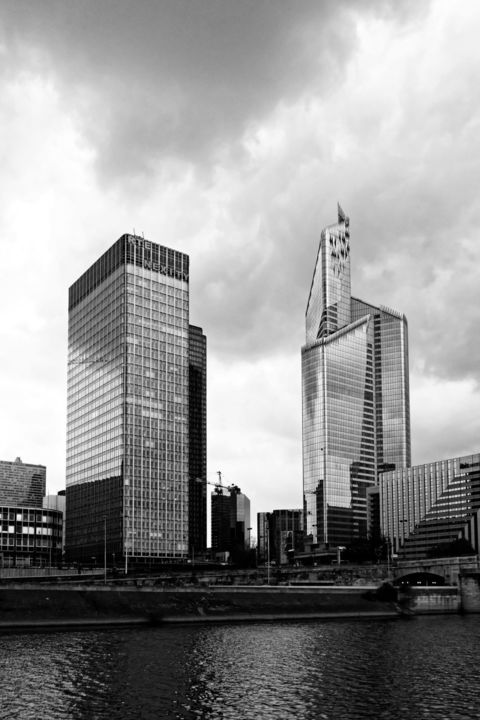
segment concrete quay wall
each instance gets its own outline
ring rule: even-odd
[[[406,600],[405,606],[415,615],[434,614],[458,614],[461,610],[461,597],[458,587],[452,586],[414,586],[410,588],[408,595],[403,596]],[[402,602],[402,592],[399,597]]]
[[[29,584],[8,585],[0,587],[0,630],[97,626],[102,625],[149,624],[236,621],[325,619],[342,618],[395,618],[401,615],[452,614],[460,612],[480,612],[480,575],[476,575],[474,579],[464,583],[460,589],[454,586],[412,587],[396,596],[392,586],[275,586],[223,586],[173,588],[83,585],[68,586]]]
[[[174,589],[84,586],[65,587],[38,585],[0,587],[0,629],[102,624],[200,622],[225,621],[358,617],[397,617],[395,602],[378,600],[375,587],[255,587],[247,586]]]

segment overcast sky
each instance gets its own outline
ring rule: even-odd
[[[355,296],[405,312],[409,322],[413,463],[480,451],[480,300],[478,227],[480,212],[480,5],[477,0],[390,0],[135,0],[2,0],[0,11],[0,242],[1,246],[0,459],[46,464],[49,491],[65,487],[67,287],[124,232],[143,233],[148,239],[188,253],[191,259],[191,322],[202,326],[208,338],[208,454],[210,481],[220,469],[226,484],[237,483],[252,500],[252,512],[302,505],[300,348],[304,342],[304,315],[321,229],[336,220],[337,199],[351,218],[352,291]]]

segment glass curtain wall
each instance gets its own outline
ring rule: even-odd
[[[378,308],[351,297],[350,284],[350,242],[349,219],[339,206],[337,224],[328,227],[322,232],[306,314],[306,344],[302,349],[302,386],[303,456],[305,531],[312,544],[326,547],[351,543],[354,538],[367,535],[367,488],[377,482],[379,470],[392,469],[410,464],[410,437],[407,324],[405,316],[386,308]]]
[[[105,526],[108,531],[108,559],[110,563],[114,553],[122,557],[124,426],[124,370],[125,276],[124,267],[120,266],[69,309],[69,342],[67,396],[67,425],[66,512],[70,520],[66,525],[66,546],[71,558],[89,564],[95,564],[103,559]]]
[[[377,471],[382,472],[411,465],[411,459],[409,388],[408,327],[406,316],[383,306],[377,307],[352,297],[352,321],[370,315],[374,323],[374,364],[377,449]]]
[[[366,532],[366,487],[375,482],[375,432],[373,378],[373,323],[367,318],[356,323],[346,331],[341,331],[303,351],[303,448],[306,533],[320,543],[336,545],[349,542],[353,536]]]
[[[127,294],[126,339],[127,351],[125,421],[125,520],[127,553],[134,557],[147,556],[182,557],[188,552],[188,307],[188,286],[182,281],[172,277],[166,277],[148,269],[128,264],[127,269]]]

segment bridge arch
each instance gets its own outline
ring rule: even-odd
[[[406,585],[413,586],[433,586],[438,585],[440,586],[448,584],[444,576],[435,573],[424,571],[419,571],[413,572],[395,578],[393,584],[398,587]]]

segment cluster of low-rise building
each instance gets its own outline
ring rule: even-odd
[[[46,466],[23,463],[18,456],[14,462],[0,461],[0,568],[18,567],[45,566],[61,562],[63,554],[63,517],[65,505],[65,492],[55,495],[46,495]]]

